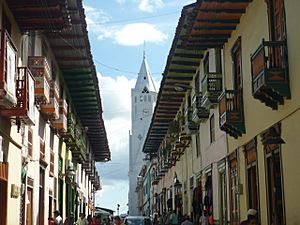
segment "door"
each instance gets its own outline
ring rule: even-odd
[[[0,225],[6,225],[7,211],[7,181],[1,180],[0,178],[0,219]]]
[[[29,201],[26,201],[27,208],[26,217],[26,224],[29,225],[33,224],[32,211],[33,195],[33,189],[31,188],[27,188],[27,200]]]
[[[267,176],[268,198],[268,208],[269,224],[272,225],[284,225],[285,223],[284,204],[282,182],[282,175],[281,166],[280,153],[279,149],[277,149],[270,153],[266,156],[266,170]]]

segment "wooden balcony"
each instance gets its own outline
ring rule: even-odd
[[[202,103],[202,94],[200,93],[194,95],[192,101],[192,106],[193,110],[192,119],[195,123],[198,123],[207,120],[209,117],[209,110],[201,105]]]
[[[79,129],[81,128],[77,127],[75,130],[75,138],[74,140],[67,143],[67,145],[70,149],[72,151],[72,155],[74,159],[78,162],[83,163],[85,160],[86,162],[86,148],[85,141],[82,135],[83,135],[81,131]]]
[[[224,131],[229,134],[229,135],[234,137],[237,138],[242,135],[245,131],[244,113],[243,110],[243,100],[242,95],[239,91],[231,90],[225,90],[219,99],[219,121],[220,129]]]
[[[48,104],[42,105],[41,106],[41,113],[45,114],[46,115],[48,119],[52,120],[56,120],[59,119],[59,104],[57,100],[57,98],[50,98],[50,102]]]
[[[55,155],[52,149],[50,152],[50,168],[49,175],[52,177],[54,177],[54,169],[55,159]]]
[[[57,82],[53,80],[51,80],[50,83],[50,98],[54,98],[59,99],[59,86]]]
[[[11,108],[15,106],[17,102],[16,91],[16,84],[15,79],[17,60],[17,49],[14,44],[9,34],[6,30],[0,30],[1,39],[0,48],[1,46],[0,53],[0,104],[1,108],[7,108],[7,109]]]
[[[74,114],[71,112],[69,112],[67,118],[67,131],[63,133],[61,133],[61,136],[66,140],[69,142],[74,140],[75,138],[75,126],[76,122]]]
[[[284,104],[284,98],[290,98],[289,76],[288,73],[287,47],[285,41],[264,41],[264,39],[262,43],[258,48],[252,56],[251,54],[251,62],[252,84],[252,93],[255,99],[259,100],[267,106],[273,109],[277,109],[279,104]]]
[[[48,104],[50,100],[50,87],[49,82],[51,78],[50,77],[50,69],[49,65],[45,56],[32,56],[28,57],[28,64],[33,75],[35,79],[35,100],[38,105]]]
[[[222,81],[222,74],[216,73],[206,73],[202,80],[202,106],[206,108],[209,108],[218,103],[218,98],[222,92],[222,86],[223,88]]]
[[[187,127],[191,134],[198,132],[199,128],[199,124],[195,123],[192,118],[193,118],[193,111],[192,107],[187,107],[185,111],[185,126]]]
[[[156,169],[154,169],[151,174],[151,184],[153,185],[157,185],[159,182],[159,178],[158,173]]]
[[[51,123],[53,127],[54,128],[60,133],[66,133],[67,131],[67,124],[68,126],[67,119],[67,106],[68,108],[66,101],[64,99],[60,99],[59,102],[59,119],[57,120],[53,120]]]
[[[8,117],[12,119],[20,119],[24,124],[29,125],[34,125],[35,121],[35,115],[34,92],[34,79],[31,73],[27,67],[18,67],[17,69],[17,73],[15,91],[15,95],[17,99],[16,104],[11,108],[0,109],[0,115],[3,116]]]

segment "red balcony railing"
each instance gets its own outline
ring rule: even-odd
[[[17,50],[9,34],[6,30],[0,30],[1,39],[0,48],[1,46],[0,53],[0,105],[4,108],[10,108],[15,106],[17,100],[16,97],[16,85],[15,81],[17,54]]]
[[[33,125],[34,123],[35,112],[34,97],[34,79],[30,71],[27,67],[18,67],[17,72],[15,91],[15,95],[17,99],[15,106],[9,109],[4,109],[0,111],[0,115],[5,116],[12,118],[18,118],[22,120],[25,124],[29,125]]]
[[[37,103],[41,105],[49,103],[50,99],[50,87],[49,82],[51,78],[50,77],[50,69],[49,65],[45,56],[31,56],[29,57],[28,58],[28,64],[32,73],[35,78],[35,98]]]
[[[67,132],[67,124],[68,126],[67,119],[67,110],[68,106],[65,100],[64,99],[60,99],[59,102],[59,119],[57,120],[53,120],[52,122],[52,126],[60,132],[63,133]]]

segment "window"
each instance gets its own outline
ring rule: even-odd
[[[134,102],[137,103],[137,96],[135,96],[135,98]]]
[[[270,31],[270,39],[274,41],[284,40],[286,37],[285,25],[284,6],[284,1],[282,0],[268,0],[268,12]]]
[[[204,59],[203,64],[204,74],[210,73],[209,72],[209,53],[208,51]]]
[[[144,93],[149,93],[149,91],[147,87],[144,87],[143,91],[141,92]]]
[[[238,38],[238,39],[231,50],[232,61],[233,63],[234,89],[238,91],[241,91],[243,86],[242,83],[242,67],[241,48],[241,37]]]
[[[200,156],[201,152],[199,151],[201,151],[200,147],[201,149],[200,142],[200,135],[198,134],[195,135],[196,141],[196,157],[198,158]]]
[[[140,102],[143,102],[143,96],[141,94],[140,98]]]
[[[200,91],[200,87],[199,76],[199,72],[197,72],[194,82],[195,86],[195,91],[196,93]]]
[[[144,117],[148,117],[149,115],[149,110],[148,109],[144,109],[143,111],[143,115]]]
[[[265,159],[266,173],[267,195],[268,211],[269,225],[274,224],[279,225],[285,224],[284,201],[283,195],[282,172],[281,160],[280,149],[280,145],[267,145],[265,148]]]
[[[221,166],[218,166],[219,174],[219,196],[220,194],[219,201],[219,205],[220,209],[219,210],[220,214],[219,219],[220,217],[220,225],[227,225],[227,186],[226,175],[225,162],[223,162]]]
[[[144,95],[144,102],[147,102],[147,97],[148,96]]]
[[[214,113],[210,118],[210,141],[212,144],[215,140],[215,124]]]
[[[255,139],[246,144],[245,149],[246,169],[247,188],[247,192],[248,208],[252,208],[258,210],[259,210],[259,200],[258,189],[257,160],[256,140]]]
[[[151,97],[152,96],[148,95],[148,101],[151,102]]]
[[[32,153],[33,147],[33,132],[30,126],[28,129],[28,155],[31,159],[32,157],[32,155],[33,151]]]

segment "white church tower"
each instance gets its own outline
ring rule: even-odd
[[[129,138],[129,192],[128,201],[129,215],[138,215],[139,213],[137,206],[137,195],[136,191],[137,183],[137,177],[142,167],[145,163],[142,159],[146,156],[142,151],[142,149],[152,117],[157,96],[156,90],[148,64],[144,52],[143,59],[140,69],[135,87],[131,91],[132,112],[131,117],[131,132]]]

